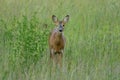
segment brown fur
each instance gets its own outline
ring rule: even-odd
[[[61,50],[64,50],[64,46],[65,46],[65,38],[64,38],[64,35],[62,33],[60,33],[55,30],[52,31],[49,38],[50,58],[52,58],[53,60],[55,60],[55,63],[58,63],[59,65],[62,66],[62,65],[60,61],[61,61],[63,53]],[[52,52],[51,50],[54,50],[54,52]],[[57,55],[59,55],[57,56]],[[59,58],[59,59],[58,58]],[[57,59],[58,59],[58,60]]]
[[[60,65],[61,68],[62,64],[62,58],[65,45],[65,38],[63,34],[63,32],[59,32],[58,28],[55,28],[50,34],[49,38],[49,42],[50,54],[50,58],[53,59],[53,64],[55,61],[55,63]],[[57,20],[56,16],[53,15],[52,17],[53,21],[54,22],[56,26],[58,26],[62,25],[62,27],[65,27],[63,25],[68,21],[64,22],[64,20],[62,21],[58,21],[58,18]],[[70,17],[68,16],[68,14],[65,18],[65,19]],[[64,28],[61,29],[63,30]]]
[[[52,30],[50,37],[49,38],[49,42],[50,48],[54,48],[53,49],[57,51],[55,52],[58,52],[62,49],[64,49],[65,43],[65,39],[63,33],[60,33],[55,30],[53,32]]]

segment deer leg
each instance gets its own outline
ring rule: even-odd
[[[63,53],[61,52],[59,52],[58,57],[58,64],[61,69],[62,66],[62,61]]]
[[[54,53],[53,49],[50,49],[50,58],[52,62],[53,65],[54,63]]]
[[[53,49],[52,50],[51,48],[50,59],[51,57],[53,67],[56,67],[57,61],[56,53],[57,54]]]

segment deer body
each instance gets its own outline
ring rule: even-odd
[[[55,30],[52,32],[51,31],[51,35],[49,39],[50,42],[49,43],[51,49],[53,49],[57,54],[57,52],[61,52],[62,49],[63,51],[65,44],[65,39],[63,34],[58,32]]]
[[[50,55],[50,57],[53,61],[54,62],[57,64],[60,64],[58,65],[62,66],[62,60],[61,62],[62,58],[65,45],[65,38],[63,34],[63,31],[65,23],[68,21],[69,17],[68,15],[65,17],[63,21],[58,21],[58,20],[54,14],[52,17],[53,21],[55,24],[57,28],[56,28],[50,33],[49,40]]]

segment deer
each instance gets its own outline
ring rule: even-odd
[[[50,32],[49,41],[50,56],[50,58],[53,62],[54,63],[60,66],[61,68],[62,66],[62,59],[65,46],[66,41],[63,33],[65,25],[69,20],[69,15],[66,15],[64,19],[59,21],[57,17],[54,15],[52,15],[52,21],[54,22],[55,26],[55,28]]]

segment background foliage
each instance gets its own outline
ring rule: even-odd
[[[69,0],[22,0],[18,1],[14,0],[0,0],[0,66],[0,80],[119,80],[120,78],[120,44],[120,9],[119,11],[120,5],[120,0],[73,0],[75,1]],[[70,21],[66,24],[64,32],[66,39],[66,45],[64,53],[63,62],[63,67],[61,71],[57,70],[55,71],[51,71],[51,67],[49,63],[49,57],[48,40],[49,32],[55,27],[50,17],[54,14],[60,19],[64,18],[68,13],[70,16]]]

